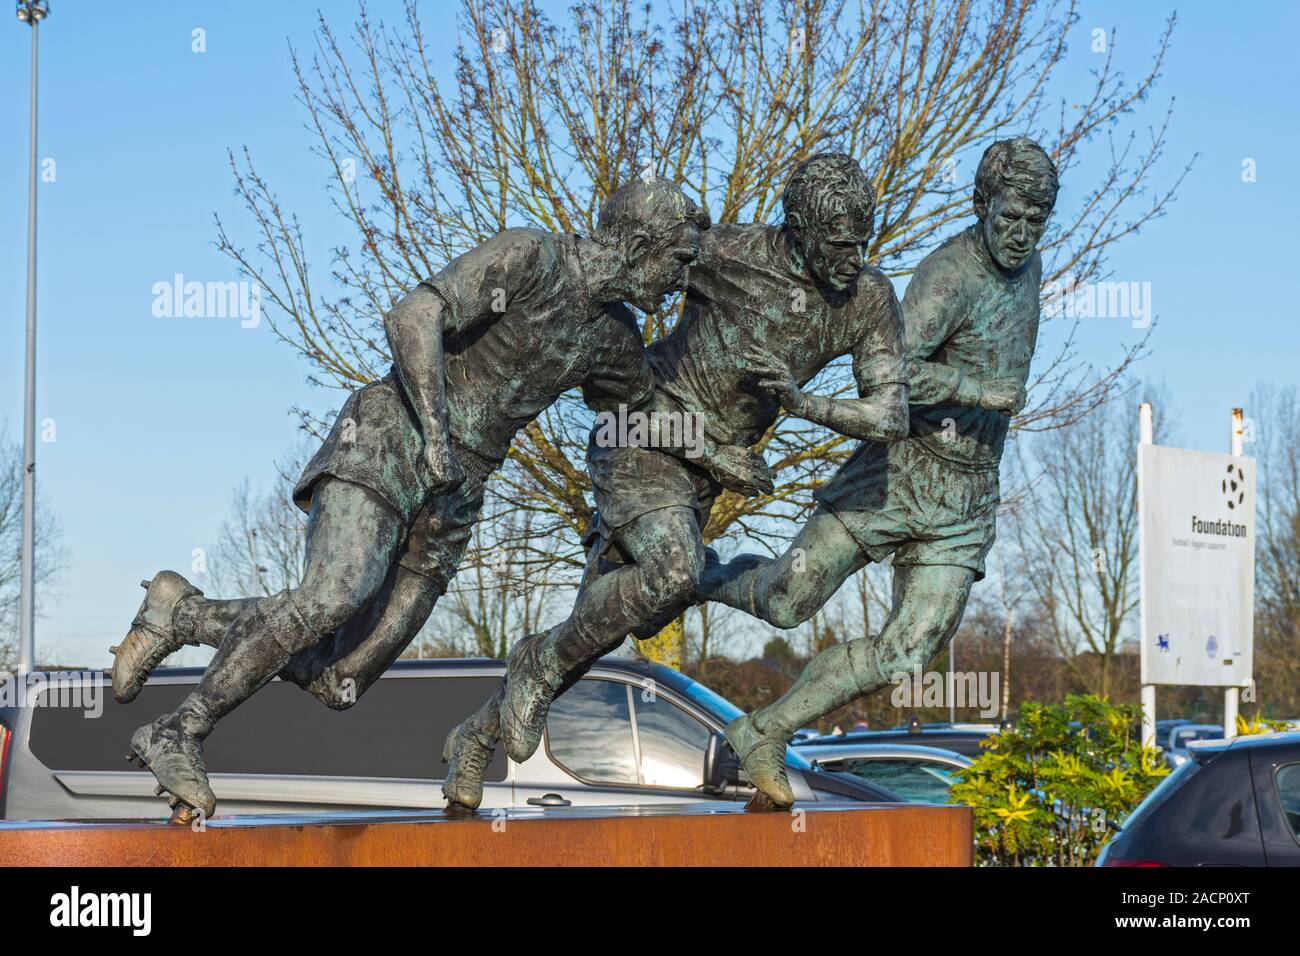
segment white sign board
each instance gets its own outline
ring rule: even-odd
[[[1255,463],[1253,459],[1152,445],[1138,445],[1138,484],[1140,523],[1141,683],[1145,685],[1248,686],[1252,678],[1255,532]]]

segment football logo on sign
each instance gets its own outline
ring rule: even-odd
[[[1229,509],[1234,509],[1244,504],[1244,495],[1245,483],[1244,474],[1240,466],[1231,462],[1227,467],[1227,472],[1222,481],[1222,489]]]

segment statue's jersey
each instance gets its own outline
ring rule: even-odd
[[[589,405],[598,410],[615,409],[620,403],[636,409],[650,400],[654,385],[640,330],[630,310],[620,303],[594,311],[582,275],[574,239],[521,227],[505,231],[456,259],[410,294],[430,296],[433,288],[445,303],[444,342],[448,425],[453,448],[475,480],[425,507],[429,482],[421,427],[395,370],[376,382],[354,391],[342,408],[335,425],[295,486],[294,501],[305,510],[310,509],[312,489],[324,474],[367,487],[393,506],[408,525],[422,512],[424,519],[412,533],[412,540],[434,546],[441,538],[455,537],[457,549],[481,502],[482,480],[504,460],[514,435],[569,389],[580,386]],[[444,566],[455,563],[445,556],[424,562]],[[427,528],[436,517],[437,531]]]
[[[996,469],[1001,458],[1010,420],[1008,414],[955,404],[952,400],[961,375],[986,382],[1012,381],[1025,385],[1036,343],[1040,311],[1041,257],[1037,251],[1016,276],[1008,277],[994,265],[975,225],[952,237],[922,260],[904,293],[903,304],[912,438],[934,455],[965,467]]]
[[[690,268],[688,298],[681,322],[672,332],[649,347],[649,357],[661,390],[679,401],[685,409],[703,414],[707,433],[719,444],[751,445],[759,439],[780,413],[780,400],[754,384],[742,355],[753,346],[786,362],[801,387],[833,360],[849,354],[860,393],[888,383],[907,383],[902,354],[902,322],[893,288],[882,272],[866,266],[844,294],[821,290],[791,269],[784,230],[776,226],[723,224],[702,233],[699,261]]]
[[[881,562],[892,556],[894,565],[950,565],[972,569],[977,580],[984,576],[986,558],[996,538],[996,511],[1000,496],[998,468],[1010,419],[1009,415],[954,403],[963,376],[984,382],[999,379],[1025,383],[1036,342],[1039,314],[1038,294],[1041,260],[1037,252],[1015,277],[1004,276],[990,259],[975,226],[951,238],[922,260],[903,297],[909,381],[910,436],[894,443],[862,442],[831,479],[817,489],[814,499],[838,518],[872,562]]]
[[[594,315],[582,275],[574,239],[529,228],[508,229],[455,259],[425,283],[441,295],[451,312],[443,321],[449,431],[456,442],[492,461],[505,457],[514,435],[566,391],[581,384],[587,403],[596,410],[614,409],[620,403],[635,407],[648,400],[654,384],[645,358],[643,340],[633,314],[620,302]]]

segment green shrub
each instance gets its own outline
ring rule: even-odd
[[[1093,695],[1069,695],[1061,706],[1028,702],[1023,705],[1017,727],[989,737],[980,756],[952,788],[952,799],[973,807],[978,865],[1089,866],[1114,828],[1169,772],[1155,749],[1140,747],[1134,727],[1140,722],[1139,709],[1131,705],[1116,706]]]

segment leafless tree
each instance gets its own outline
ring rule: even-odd
[[[228,516],[221,525],[217,544],[208,557],[212,597],[268,596],[299,585],[303,576],[307,517],[291,500],[292,488],[308,457],[306,445],[301,445],[276,466],[278,481],[269,489],[254,492],[247,477],[232,491]]]
[[[1045,281],[1100,279],[1113,246],[1164,212],[1186,168],[1154,185],[1171,113],[1161,111],[1140,138],[1137,129],[1167,54],[1174,20],[1155,38],[1149,67],[1130,79],[1116,65],[1117,36],[1103,38],[1090,79],[1056,94],[1076,7],[1066,0],[995,0],[938,4],[924,0],[682,0],[669,6],[622,0],[579,0],[554,20],[530,0],[461,0],[456,38],[428,32],[413,1],[397,24],[377,21],[362,4],[356,24],[342,34],[321,16],[313,51],[291,55],[298,91],[341,225],[327,268],[314,263],[301,223],[258,170],[248,149],[230,155],[237,188],[250,216],[252,249],[218,220],[219,245],[262,290],[276,335],[307,359],[318,384],[349,389],[377,378],[389,361],[379,320],[403,292],[461,252],[506,227],[530,223],[559,232],[590,232],[601,202],[622,182],[646,169],[670,177],[710,208],[719,222],[769,221],[777,215],[781,187],[797,162],[826,147],[848,150],[868,169],[880,198],[870,260],[895,277],[908,275],[922,254],[969,217],[974,168],[980,152],[996,137],[1032,134],[1053,154],[1066,187],[1045,244]],[[582,459],[588,415],[570,395],[522,433],[492,490],[505,507],[535,515],[528,528],[559,569],[581,565],[576,539],[591,517]],[[774,495],[748,499],[724,493],[705,532],[709,540],[799,518],[811,488],[850,451],[846,438],[784,419],[763,440],[780,480]],[[1029,408],[1016,425],[1041,431],[1076,421],[1106,401],[1143,346],[1135,343],[1111,368],[1094,369],[1078,357],[1069,320],[1055,319],[1044,334],[1055,342],[1036,365]],[[679,313],[675,307],[645,318],[647,341],[671,327]],[[824,376],[818,386],[837,393],[852,383],[841,364]]]
[[[1014,547],[1010,555],[1004,550],[1005,572],[1017,576],[1040,606],[1051,635],[1074,679],[1090,692],[1106,695],[1111,688],[1112,666],[1125,641],[1132,639],[1138,600],[1138,518],[1136,485],[1137,403],[1142,390],[1134,386],[1124,397],[1093,411],[1086,419],[1027,441],[1016,441],[1011,476],[1025,488],[1016,508],[1002,519],[1001,528],[1010,533]],[[1155,441],[1167,444],[1174,420],[1164,393],[1146,389],[1155,410]]]
[[[533,514],[502,509],[498,501],[487,504],[496,511],[483,516],[474,530],[462,573],[457,576],[441,606],[443,612],[432,619],[436,646],[443,651],[465,649],[478,656],[503,658],[517,639],[540,628],[555,592],[564,590],[552,581],[556,570],[548,552],[537,547],[545,538],[532,533]]]
[[[19,610],[21,575],[21,541],[23,486],[23,462],[21,446],[0,437],[0,671],[11,669],[17,664]],[[57,584],[61,569],[67,565],[68,553],[62,542],[62,530],[58,520],[38,497],[35,526],[35,563],[37,610],[38,616],[52,596],[50,588]],[[0,436],[6,435],[6,429],[0,426]]]
[[[1253,390],[1247,410],[1253,422],[1256,442],[1246,450],[1254,453],[1258,461],[1257,547],[1255,663],[1258,703],[1273,710],[1272,716],[1292,718],[1300,714],[1300,398],[1295,387],[1283,388],[1266,384]]]

